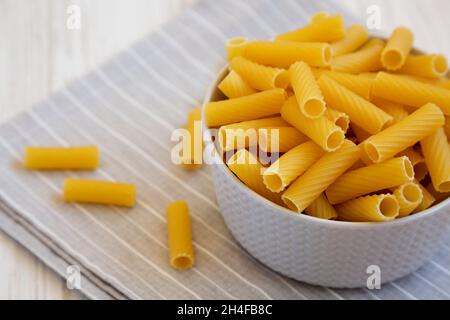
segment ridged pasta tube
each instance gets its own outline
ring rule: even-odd
[[[281,110],[282,118],[319,145],[326,151],[333,151],[338,149],[342,144],[345,137],[344,131],[324,116],[317,119],[310,119],[305,117],[300,111],[295,97],[293,96],[287,99]]]
[[[368,32],[366,28],[361,25],[356,24],[347,28],[344,38],[331,43],[332,50],[333,52],[333,56],[339,56],[345,54],[351,53],[361,47],[364,43],[368,41]]]
[[[406,60],[405,64],[399,69],[395,72],[402,74],[405,74],[422,77],[434,79],[438,79],[442,77],[447,73],[448,67],[447,59],[443,55],[435,54],[430,55],[410,55]]]
[[[380,190],[396,187],[405,183],[413,181],[414,177],[414,173],[412,165],[409,159],[405,156],[396,158],[377,164],[350,171],[341,176],[327,189],[326,193],[327,197],[331,204],[341,203],[348,200]]]
[[[308,141],[295,147],[283,155],[266,170],[263,175],[263,181],[267,188],[273,192],[281,192],[293,181],[304,172],[326,152],[323,149],[312,141]]]
[[[350,120],[349,116],[345,113],[329,108],[327,108],[325,112],[325,116],[332,122],[339,127],[345,132],[347,132],[348,128],[349,128]]]
[[[25,147],[24,164],[25,168],[33,170],[91,170],[97,168],[99,164],[99,152],[97,146],[85,146],[81,147]]]
[[[269,116],[274,115],[280,112],[280,109],[284,102],[286,97],[286,92],[282,89],[273,89],[234,99],[211,102],[207,103],[204,111],[206,124],[210,127],[215,127],[223,125],[230,124],[242,121],[252,120]]]
[[[408,117],[364,141],[364,150],[368,157],[372,162],[377,163],[384,161],[394,156],[394,155],[418,142],[434,132],[439,128],[443,126],[445,120],[440,108],[433,104],[429,103],[411,114]]]
[[[281,88],[285,89],[289,83],[289,74],[286,70],[279,68],[268,67],[251,61],[243,57],[239,56],[232,59],[230,63],[230,68],[236,72],[253,88],[259,90],[268,90],[277,88]]]
[[[448,140],[450,141],[450,117],[448,116],[445,117],[444,131],[446,135]]]
[[[450,192],[450,147],[442,127],[435,130],[435,132],[421,140],[420,142],[422,150],[428,169],[434,188],[439,192]]]
[[[338,216],[338,214],[334,208],[328,201],[323,193],[318,197],[304,210],[307,215],[322,219],[331,220],[335,220]]]
[[[384,42],[379,39],[371,39],[365,46],[359,50],[355,52],[343,55],[338,56],[333,58],[331,64],[331,68],[333,71],[337,71],[356,74],[360,73],[367,72],[377,71],[381,69],[380,56],[382,51],[384,47]]]
[[[381,222],[390,221],[396,218],[399,213],[399,205],[395,196],[388,194],[383,194],[379,195],[374,195],[357,198],[340,204],[335,207],[338,212],[339,220],[359,222]]]
[[[372,103],[387,113],[392,116],[393,120],[391,124],[391,125],[396,123],[406,118],[409,114],[406,108],[403,106],[394,102],[378,98],[372,99]]]
[[[396,198],[399,204],[399,213],[398,217],[403,217],[407,216],[413,212],[422,202],[423,198],[423,194],[421,189],[417,183],[413,182],[408,182],[394,189],[393,194]]]
[[[348,89],[360,96],[369,101],[371,100],[371,88],[373,84],[374,79],[366,76],[333,71],[314,69],[314,72],[318,80],[321,75],[326,75]]]
[[[227,40],[225,46],[228,59],[230,62],[234,57],[238,56],[242,56],[246,46],[249,42],[248,38],[242,37],[235,37],[237,38],[232,38]]]
[[[228,74],[220,83],[217,87],[230,99],[237,98],[248,95],[253,94],[257,92],[257,90],[251,87],[239,74],[232,70]]]
[[[436,200],[434,196],[421,184],[416,180],[414,181],[417,183],[421,190],[423,195],[421,203],[413,210],[413,213],[416,213],[425,210],[431,206]]]
[[[336,110],[346,113],[350,118],[350,120],[368,132],[374,134],[380,131],[393,120],[391,116],[371,103],[335,81],[325,74],[324,74],[319,78],[318,83],[326,102],[328,106]]]
[[[391,71],[400,69],[404,65],[407,58],[411,50],[413,45],[414,37],[413,33],[407,28],[403,27],[397,27],[392,33],[381,55],[381,61],[383,65],[386,69]]]
[[[283,68],[289,68],[289,66],[298,61],[304,61],[309,65],[315,67],[325,67],[330,65],[332,52],[330,45],[326,43],[314,43],[304,42],[304,43],[289,41],[278,41],[274,42],[270,41],[254,41],[245,46],[244,57],[257,63],[269,66]]]
[[[188,117],[187,128],[190,134],[190,141],[188,150],[183,150],[183,155],[181,161],[183,167],[187,169],[197,169],[201,166],[203,158],[203,138],[201,126],[201,107],[197,107],[190,111]]]
[[[420,107],[427,103],[433,103],[439,106],[444,114],[450,115],[450,90],[445,89],[438,86],[417,81],[404,76],[391,74],[384,72],[377,73],[372,89],[372,94],[374,97],[378,97],[412,107]]]
[[[194,265],[194,258],[192,242],[192,230],[190,221],[189,210],[187,203],[183,201],[174,201],[166,209],[169,255],[170,264],[173,268],[182,270],[189,269]]]
[[[341,148],[336,151],[327,153],[312,165],[308,170],[289,186],[282,196],[283,200],[290,209],[297,212],[301,212],[309,206],[340,176],[359,159],[359,150],[357,146],[349,140],[345,140]]]
[[[410,160],[413,166],[415,175],[415,180],[416,178],[419,182],[420,181],[425,177],[428,172],[424,157],[419,153],[415,151],[413,147],[409,147],[396,155],[397,157],[402,156],[407,156]]]
[[[296,128],[290,127],[263,127],[258,129],[258,145],[260,149],[265,152],[279,153],[283,153],[288,151],[300,144],[310,140],[307,136],[300,132]]]
[[[326,109],[325,102],[319,87],[316,82],[315,78],[310,68],[306,63],[300,61],[292,64],[289,70],[290,82],[295,94],[300,110],[305,117],[315,119],[324,115]]]
[[[345,35],[345,31],[344,22],[342,16],[337,16],[325,17],[323,16],[319,19],[315,19],[315,21],[306,26],[296,30],[287,32],[276,36],[276,41],[287,41],[310,42],[329,42],[342,39]]]

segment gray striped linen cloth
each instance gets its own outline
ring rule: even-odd
[[[189,110],[200,103],[207,88],[225,62],[224,41],[228,38],[241,35],[254,39],[265,39],[305,23],[311,14],[317,11],[343,12],[322,1],[266,0],[201,1],[159,30],[84,77],[0,127],[0,227],[65,278],[68,265],[79,265],[82,272],[81,290],[87,297],[97,299],[425,299],[430,298],[445,299],[450,297],[450,243],[424,267],[407,277],[385,285],[381,290],[356,289],[342,290],[317,287],[301,283],[272,272],[254,259],[236,243],[222,220],[215,200],[209,167],[205,166],[198,172],[185,171],[170,162],[170,150],[174,143],[169,140],[173,130],[184,125]],[[101,168],[94,172],[25,172],[18,163],[26,145],[89,145],[101,146]],[[134,209],[63,203],[60,198],[63,181],[67,177],[93,178],[133,182],[138,185],[139,199]],[[191,209],[196,263],[192,270],[182,272],[171,269],[168,262],[165,215],[165,206],[174,199],[187,199]]]

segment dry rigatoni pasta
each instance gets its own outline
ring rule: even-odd
[[[450,140],[450,116],[446,116],[445,118],[444,131],[446,135],[448,140]]]
[[[421,203],[413,210],[413,213],[419,212],[425,210],[431,206],[436,200],[434,196],[421,184],[416,180],[415,181],[415,182],[420,188],[422,192],[422,196],[423,195]]]
[[[227,98],[231,99],[249,95],[257,92],[257,90],[251,87],[239,74],[232,70],[231,70],[225,78],[219,83],[218,87]]]
[[[325,112],[325,117],[326,117],[332,122],[339,127],[345,132],[347,132],[348,128],[349,128],[350,120],[349,116],[345,113],[329,108],[327,108]]]
[[[218,134],[219,144],[222,151],[228,151],[242,148],[246,148],[250,146],[257,145],[258,141],[258,129],[262,127],[284,127],[290,125],[280,117],[273,117],[271,118],[266,118],[255,120],[245,121],[223,126],[219,128]]]
[[[83,146],[79,147],[29,147],[25,148],[24,157],[24,167],[31,170],[91,170],[97,168],[99,164],[99,152],[97,146]]]
[[[381,55],[381,61],[383,65],[386,69],[391,71],[400,69],[404,64],[411,50],[413,45],[414,37],[411,31],[404,27],[399,27],[394,30],[389,39]]]
[[[381,98],[413,107],[420,107],[427,103],[434,103],[439,106],[444,114],[450,115],[450,91],[434,85],[420,82],[404,76],[391,74],[384,72],[380,72],[376,77],[372,89],[372,96]]]
[[[333,52],[333,56],[339,56],[345,54],[351,53],[361,47],[364,43],[368,41],[368,30],[361,25],[356,24],[351,26],[347,28],[346,33],[344,38],[331,43],[332,50]]]
[[[281,109],[282,118],[319,145],[326,151],[333,151],[338,149],[343,143],[345,136],[344,131],[324,116],[317,119],[310,119],[305,117],[300,111],[295,97],[293,96],[287,99]]]
[[[313,142],[309,141],[295,147],[284,154],[266,170],[263,175],[263,180],[267,188],[273,192],[281,192],[294,180],[303,173],[326,152],[322,148]]]
[[[194,263],[194,258],[192,242],[192,230],[190,221],[189,210],[187,203],[183,201],[174,201],[166,208],[167,225],[169,256],[169,260],[172,267],[181,270],[190,269]]]
[[[245,46],[244,56],[248,59],[261,64],[274,67],[284,68],[288,68],[294,63],[298,61],[303,61],[313,67],[325,67],[330,65],[331,59],[331,48],[329,44],[325,43],[304,43],[289,41],[278,41],[274,42],[268,41],[254,41]]]
[[[341,176],[327,189],[326,193],[327,197],[331,204],[336,204],[364,195],[377,191],[395,187],[405,183],[413,181],[414,177],[414,173],[412,165],[409,159],[405,156],[386,161],[382,163],[368,166],[348,172]]]
[[[321,219],[330,220],[335,220],[338,216],[337,212],[336,211],[333,206],[329,203],[324,194],[323,192],[319,197],[314,200],[305,210],[305,213],[310,216],[316,217]]]
[[[189,114],[187,126],[190,136],[190,143],[186,144],[187,150],[183,149],[182,153],[181,162],[184,168],[189,169],[197,169],[201,166],[203,158],[203,138],[201,124],[201,107],[194,108]]]
[[[279,153],[283,153],[288,151],[298,145],[302,143],[310,140],[307,136],[300,132],[296,128],[290,127],[263,127],[258,129],[258,145],[261,150],[265,152]]]
[[[283,193],[282,198],[288,207],[292,210],[300,213],[309,206],[340,176],[359,159],[359,150],[357,146],[349,140],[345,140],[341,148],[336,151],[327,153],[312,165],[307,171],[291,184],[287,190]]]
[[[248,43],[249,42],[247,38],[243,37],[235,37],[237,38],[232,38],[227,40],[225,46],[228,59],[230,62],[234,57],[238,56],[242,56],[243,53],[245,48]]]
[[[398,217],[403,217],[407,216],[413,212],[422,202],[423,198],[423,194],[421,188],[417,183],[413,182],[408,182],[394,189],[393,194],[396,198],[399,204],[399,213]]]
[[[367,139],[371,136],[371,134],[367,132],[360,127],[354,123],[351,123],[350,126],[352,130],[358,141],[358,143],[361,143]]]
[[[339,83],[343,86],[357,94],[367,100],[371,101],[371,94],[370,94],[374,78],[369,77],[365,76],[346,73],[334,71],[330,71],[321,69],[314,69],[313,72],[318,80],[324,74]]]
[[[251,61],[243,57],[239,56],[232,59],[230,63],[230,68],[240,75],[252,88],[259,90],[268,90],[276,88],[281,88],[285,89],[289,82],[289,75],[287,71],[283,69],[279,68],[268,67]]]
[[[416,178],[419,182],[420,181],[427,175],[428,171],[425,161],[424,157],[419,153],[415,151],[413,147],[410,147],[406,149],[397,154],[396,156],[407,156],[410,160],[413,166],[415,175],[415,180]]]
[[[295,94],[300,110],[305,117],[315,119],[324,115],[326,109],[325,102],[319,87],[316,82],[315,78],[309,66],[301,61],[293,64],[289,70],[289,74],[290,82]]]
[[[440,192],[436,190],[432,182],[427,185],[426,189],[432,194],[436,201],[436,203],[440,202],[449,197],[450,197],[450,192]]]
[[[339,111],[346,113],[350,118],[350,120],[368,132],[374,134],[380,131],[388,124],[392,121],[392,117],[388,114],[371,103],[335,81],[325,74],[324,74],[319,78],[318,83],[322,91],[322,93],[328,106]]]
[[[336,71],[351,73],[356,74],[366,72],[377,71],[381,69],[380,56],[382,51],[384,47],[384,41],[377,39],[372,39],[363,47],[359,50],[355,52],[343,55],[336,57],[334,57],[331,63],[331,70]]]
[[[282,205],[283,203],[281,200],[280,194],[274,193],[267,189],[263,181],[263,176],[262,176],[264,169],[263,167],[256,157],[246,149],[241,149],[234,154],[228,161],[227,164],[230,170],[246,185],[252,190],[269,200],[276,203]]]
[[[273,89],[234,99],[210,102],[205,105],[204,115],[207,126],[211,127],[215,127],[223,125],[230,124],[242,121],[252,120],[278,114],[286,98],[286,92],[282,89]]]
[[[405,74],[433,79],[437,79],[443,77],[447,72],[448,67],[447,60],[444,55],[433,54],[431,55],[410,55],[406,60],[405,64],[399,69],[396,72],[403,74]]]
[[[425,105],[401,121],[374,135],[365,140],[363,148],[369,159],[374,163],[378,163],[390,158],[401,151],[413,145],[434,132],[439,128],[443,126],[445,119],[440,109],[435,105],[430,103]]]
[[[399,205],[395,196],[388,194],[383,194],[379,195],[374,195],[357,198],[340,204],[335,207],[338,212],[338,216],[340,220],[348,221],[363,222],[371,221],[372,222],[381,222],[390,221],[396,218],[399,213]]]
[[[324,11],[320,11],[312,15],[310,19],[310,23],[316,23],[324,20],[330,17],[329,13]]]
[[[396,123],[406,118],[409,114],[406,108],[403,106],[394,102],[378,98],[376,98],[372,100],[373,104],[387,113],[392,116],[393,120],[391,124],[391,125]]]
[[[338,16],[326,17],[322,15],[319,20],[317,17],[313,22],[306,26],[302,28],[298,29],[281,34],[276,37],[276,41],[287,41],[310,42],[328,42],[342,39],[345,34],[345,29],[343,20],[342,16]]]
[[[420,141],[422,150],[428,169],[434,188],[439,192],[450,192],[450,147],[442,127],[436,130],[431,134]]]

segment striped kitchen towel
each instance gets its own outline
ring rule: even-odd
[[[185,171],[170,162],[171,134],[174,129],[184,125],[189,110],[200,103],[208,86],[225,63],[224,40],[236,36],[246,36],[253,39],[264,39],[306,23],[312,13],[323,10],[340,13],[324,1],[268,0],[202,1],[159,30],[123,52],[85,77],[77,81],[0,127],[0,225],[3,230],[22,244],[62,276],[67,277],[67,266],[78,266],[81,271],[81,290],[88,298],[105,299],[380,299],[450,298],[450,243],[427,265],[408,277],[383,286],[382,290],[339,290],[311,286],[280,276],[257,262],[236,243],[222,220],[215,200],[209,168],[205,166],[198,172]],[[94,172],[27,172],[17,165],[27,145],[99,145],[101,150],[101,168]],[[139,199],[134,209],[63,203],[59,196],[65,177],[86,177],[133,182],[138,186]],[[191,208],[196,264],[192,270],[182,272],[172,269],[168,263],[165,216],[165,206],[174,199],[188,199]]]

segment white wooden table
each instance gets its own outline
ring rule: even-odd
[[[0,0],[0,123],[27,107],[42,99],[74,78],[80,76],[121,49],[137,40],[196,0],[20,0]],[[381,9],[381,28],[387,32],[397,25],[404,24],[412,28],[416,34],[418,46],[430,52],[441,52],[450,57],[450,42],[446,31],[450,29],[450,20],[446,16],[450,10],[450,1],[444,0],[411,1],[407,0],[340,0],[341,4],[360,17],[365,17],[368,6],[375,4]],[[58,277],[35,257],[0,231],[0,299],[66,299],[81,298],[80,294],[66,290],[64,281]],[[81,30],[71,30],[67,28],[66,23],[69,16],[65,10],[72,4],[78,5],[81,10]]]

